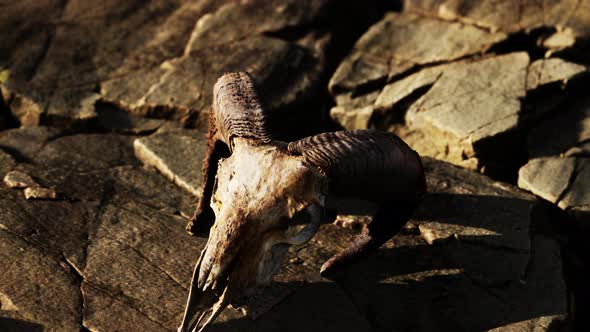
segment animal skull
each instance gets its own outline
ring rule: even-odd
[[[425,191],[425,182],[419,156],[393,134],[365,131],[325,133],[287,144],[273,139],[266,121],[266,114],[258,99],[252,78],[246,72],[223,75],[214,86],[214,101],[209,134],[209,150],[204,163],[204,188],[202,197],[187,230],[192,232],[212,224],[208,241],[195,268],[183,321],[178,331],[204,330],[229,303],[240,304],[253,293],[257,286],[269,283],[274,275],[278,272],[290,246],[304,244],[313,237],[322,223],[327,221],[326,212],[341,212],[350,207],[357,210],[377,210],[373,222],[346,250],[330,259],[321,269],[325,273],[378,247],[399,230],[411,215],[419,196]],[[200,322],[208,315],[205,324]]]
[[[311,216],[311,225],[319,226],[320,212],[317,206],[322,205],[321,188],[322,177],[318,172],[304,165],[302,160],[291,158],[278,147],[270,145],[255,146],[249,143],[248,139],[238,138],[231,157],[220,161],[217,176],[217,181],[211,203],[217,221],[212,228],[199,273],[199,286],[207,288],[222,278],[229,277],[228,267],[233,266],[231,281],[240,283],[240,289],[247,289],[258,284],[268,283],[280,266],[288,245],[303,243],[314,235],[310,228],[297,235],[288,235],[293,218],[307,211]]]

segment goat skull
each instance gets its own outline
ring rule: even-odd
[[[179,331],[197,330],[208,313],[208,318],[198,331],[204,330],[229,303],[239,304],[252,294],[257,286],[269,283],[280,268],[290,246],[304,244],[312,238],[322,222],[327,222],[326,212],[343,212],[342,199],[347,201],[346,207],[355,206],[357,211],[373,206],[376,213],[372,223],[347,249],[326,262],[322,268],[324,274],[378,247],[397,232],[410,216],[420,195],[425,191],[425,182],[419,156],[394,135],[372,131],[361,131],[325,133],[287,144],[273,139],[267,125],[265,112],[258,99],[252,78],[247,73],[234,73],[221,76],[214,88],[214,101],[209,134],[209,149],[204,164],[204,190],[195,214],[188,226],[191,233],[210,226],[210,236],[195,269],[183,321]]]

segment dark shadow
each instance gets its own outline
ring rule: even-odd
[[[308,283],[256,320],[238,318],[216,323],[211,331],[462,331],[482,331],[548,316],[565,314],[566,292],[561,271],[555,269],[561,261],[546,259],[552,255],[559,255],[559,246],[547,237],[553,230],[539,224],[546,214],[547,218],[561,217],[536,210],[531,228],[540,234],[529,234],[529,225],[514,225],[519,217],[527,222],[534,201],[488,195],[436,194],[426,195],[423,207],[416,212],[414,223],[434,222],[453,227],[454,225],[484,229],[493,235],[459,235],[459,240],[453,237],[429,245],[418,235],[399,235],[393,238],[393,246],[383,248],[363,261],[348,267],[333,282]],[[568,321],[549,320],[532,324],[549,325],[548,331],[563,331],[569,328]],[[532,250],[520,241],[532,239]],[[553,219],[545,222],[561,222]]]
[[[494,54],[505,54],[520,51],[527,52],[531,58],[531,62],[538,59],[544,58],[546,50],[540,45],[538,41],[549,36],[557,30],[552,27],[540,26],[542,27],[535,28],[529,31],[519,31],[510,33],[506,39],[492,46],[488,52]]]
[[[565,274],[567,278],[569,289],[569,309],[571,313],[574,326],[574,331],[586,331],[590,323],[590,285],[588,282],[588,276],[590,276],[590,241],[588,241],[590,213],[584,212],[579,212],[567,223],[568,231],[568,238],[563,250],[564,266]]]
[[[18,127],[19,124],[10,111],[10,110],[4,101],[1,92],[0,95],[0,130],[4,130]]]
[[[275,70],[276,78],[266,80],[271,86],[261,87],[261,96],[265,105],[271,105],[273,100],[264,100],[264,98],[278,95],[275,90],[280,89],[289,89],[293,80],[298,78],[300,72],[319,70],[322,71],[315,77],[311,76],[304,79],[312,79],[313,87],[309,88],[306,96],[298,96],[296,102],[286,105],[281,105],[280,109],[274,110],[272,121],[276,137],[282,140],[291,141],[326,131],[334,131],[344,129],[330,117],[329,110],[334,104],[333,98],[328,90],[328,82],[343,59],[350,54],[357,40],[371,26],[382,18],[388,11],[401,11],[402,1],[381,1],[371,0],[362,2],[350,1],[337,1],[330,4],[326,14],[311,24],[297,28],[289,28],[269,34],[274,37],[302,44],[306,43],[305,38],[313,36],[325,39],[312,48],[307,47],[295,47],[300,58],[300,67],[294,68],[287,67],[283,70]],[[313,53],[315,47],[323,49],[324,54],[320,57]],[[379,84],[359,88],[363,91],[374,90]],[[354,18],[352,22],[349,18]]]
[[[40,332],[44,330],[43,326],[39,324],[34,323],[22,320],[9,318],[4,318],[0,317],[0,331],[7,332]]]
[[[548,96],[552,96],[551,99],[561,101],[553,104],[554,107],[546,114],[541,114],[538,119],[525,120],[525,124],[532,128],[529,132],[527,139],[527,143],[529,152],[529,158],[535,158],[552,156],[556,156],[564,152],[582,142],[580,135],[584,129],[583,126],[584,119],[589,116],[590,102],[590,97],[587,93],[587,87],[590,80],[590,76],[585,76],[571,82],[567,90],[562,89],[557,92],[549,94],[546,90],[550,89],[557,90],[558,88],[553,85],[531,92],[527,97],[527,101],[530,109],[528,113],[539,112],[539,107],[549,104]]]

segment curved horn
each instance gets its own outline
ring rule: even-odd
[[[378,203],[378,208],[370,225],[359,234],[348,248],[328,260],[322,267],[322,275],[328,276],[340,266],[354,260],[379,247],[399,231],[411,216],[421,196],[426,190],[425,176],[419,155],[392,133],[369,130],[355,130],[324,133],[293,142],[288,145],[288,151],[292,154],[301,155],[305,161],[315,166],[329,178],[329,191],[325,207],[343,208],[333,203],[343,198],[354,198],[362,202]]]
[[[258,96],[253,78],[246,71],[236,73],[228,73],[219,78],[214,86],[212,111],[210,118],[208,140],[208,147],[203,164],[203,185],[202,194],[196,209],[187,226],[187,231],[192,234],[206,232],[212,225],[215,217],[210,207],[210,202],[213,190],[219,160],[230,155],[233,146],[232,141],[234,137],[241,137],[257,139],[264,143],[270,142],[272,137],[268,128],[268,114],[263,107]]]
[[[301,245],[307,242],[315,235],[319,228],[322,220],[322,212],[321,208],[318,204],[314,203],[307,207],[306,211],[309,215],[310,219],[309,223],[302,228],[297,234],[287,239],[286,243],[293,245]]]

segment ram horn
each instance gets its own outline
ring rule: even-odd
[[[318,168],[329,180],[329,190],[325,208],[339,212],[347,207],[330,203],[351,199],[373,204],[378,208],[372,222],[353,241],[345,250],[328,260],[322,267],[322,275],[329,276],[341,266],[357,259],[376,249],[398,232],[411,216],[421,196],[427,189],[420,156],[394,134],[372,130],[358,130],[325,133],[309,137],[288,144],[289,153],[302,156],[306,162]]]
[[[268,123],[268,115],[258,96],[253,78],[246,71],[236,73],[228,73],[219,78],[214,87],[214,92],[212,110],[210,117],[207,151],[203,163],[203,187],[201,196],[195,211],[186,228],[189,233],[194,234],[207,232],[214,221],[215,217],[210,207],[210,202],[213,190],[219,160],[229,156],[233,148],[232,141],[235,137],[253,138],[263,143],[269,143],[272,139]]]

